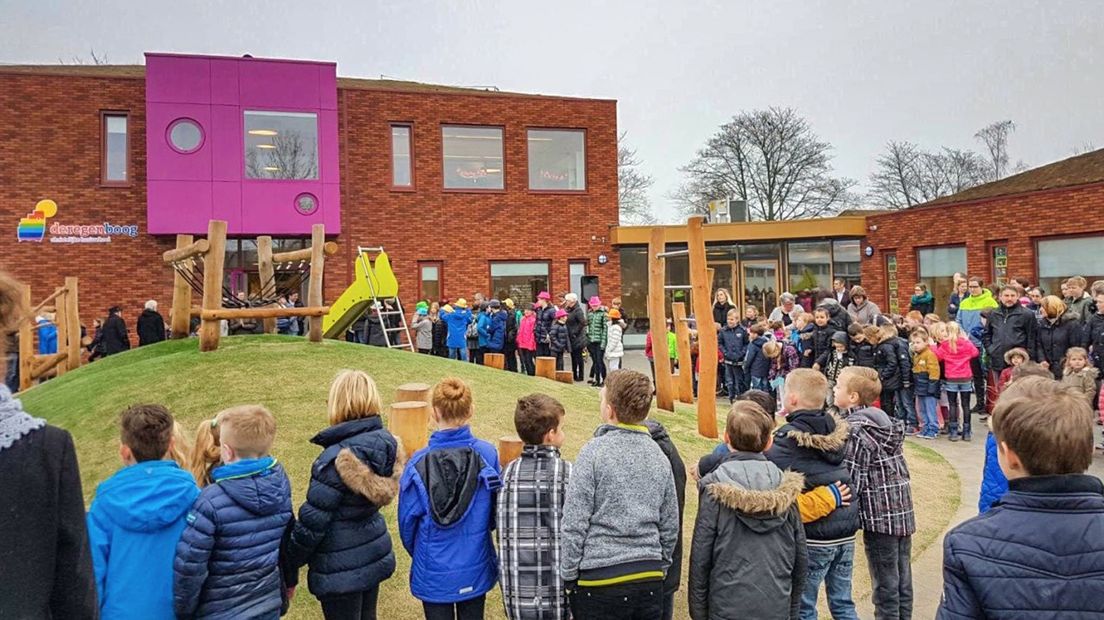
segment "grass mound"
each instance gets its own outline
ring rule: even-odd
[[[572,460],[598,424],[598,390],[585,386],[573,386],[427,356],[331,341],[313,345],[301,338],[281,336],[224,337],[218,351],[200,355],[195,339],[165,342],[107,358],[22,393],[25,409],[71,431],[76,444],[86,499],[90,502],[96,485],[119,468],[117,414],[127,406],[144,401],[166,404],[188,432],[220,409],[236,404],[259,403],[273,411],[279,424],[274,453],[286,468],[291,479],[296,510],[304,499],[311,464],[320,450],[308,440],[326,425],[326,401],[329,383],[338,370],[349,367],[364,370],[376,380],[385,403],[385,413],[398,385],[415,381],[432,384],[446,376],[459,376],[472,386],[475,406],[474,433],[494,443],[500,436],[513,435],[513,412],[517,397],[540,391],[561,400],[566,410],[564,456]],[[919,554],[945,527],[957,504],[958,483],[945,461],[930,449],[910,445],[908,450],[920,530],[914,542],[914,554]],[[394,504],[383,510],[394,540],[398,565],[396,575],[381,586],[380,616],[400,620],[421,617],[421,605],[409,594],[407,579],[410,560],[398,541]],[[716,444],[697,435],[693,408],[680,405],[676,413],[658,412],[653,416],[668,428],[685,461],[692,464]],[[301,590],[297,593],[289,618],[321,618],[320,605],[307,591],[304,571]],[[688,544],[697,508],[696,492],[688,492],[684,533]],[[488,596],[487,617],[501,617],[497,588]],[[860,595],[867,580],[865,567],[855,567],[856,595]],[[686,617],[684,589],[676,602],[676,617]]]

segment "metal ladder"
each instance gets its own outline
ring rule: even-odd
[[[414,345],[400,299],[396,297],[385,298],[384,301],[389,301],[394,309],[387,311],[377,295],[376,284],[377,280],[373,267],[374,257],[368,259],[367,254],[372,253],[378,254],[384,251],[384,247],[366,247],[358,246],[358,261],[365,274],[372,297],[372,306],[376,311],[377,320],[384,335],[386,346],[390,349],[406,349],[414,353]],[[386,317],[398,316],[401,326],[392,328],[388,326]],[[400,336],[392,343],[392,334]]]

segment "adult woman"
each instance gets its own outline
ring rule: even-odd
[[[86,527],[82,488],[73,442],[70,434],[24,412],[20,400],[13,398],[8,386],[0,386],[0,481],[0,503],[5,509],[0,535],[0,618],[98,618],[95,584]],[[8,334],[14,330],[26,309],[21,304],[21,286],[0,272],[0,349],[5,347]],[[6,365],[4,351],[0,350],[0,366]]]
[[[961,302],[969,296],[968,283],[964,280],[955,282],[955,288],[950,297],[947,309],[948,320],[955,321]]]
[[[139,339],[139,346],[143,346],[163,341],[166,335],[165,323],[162,316],[158,313],[158,303],[154,300],[148,300],[145,304],[144,309],[137,321],[137,331]]]
[[[934,300],[925,283],[919,281],[914,288],[914,294],[910,299],[910,311],[914,310],[918,311],[923,315],[934,313]]]
[[[1069,348],[1083,345],[1083,335],[1080,317],[1074,312],[1069,312],[1064,301],[1053,295],[1049,295],[1042,298],[1037,338],[1041,363],[1050,370],[1057,381],[1062,378],[1064,357]]]
[[[799,315],[803,313],[804,309],[796,304],[796,297],[791,293],[787,292],[783,292],[780,298],[781,305],[774,308],[768,316],[768,322],[782,322],[784,326],[790,326]]]
[[[870,301],[863,287],[857,285],[851,288],[850,295],[851,303],[846,307],[847,312],[850,316],[852,321],[864,325],[873,325],[880,314],[880,310],[877,305]]]
[[[723,326],[725,325],[728,311],[735,308],[731,301],[728,291],[724,288],[718,288],[715,295],[715,301],[712,307],[712,311],[714,323]]]

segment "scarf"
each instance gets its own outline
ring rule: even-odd
[[[23,411],[21,401],[13,397],[9,387],[0,384],[0,452],[8,448],[25,435],[36,429],[43,427],[46,423],[44,419],[32,417]]]

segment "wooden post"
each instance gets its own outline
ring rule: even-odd
[[[312,237],[310,273],[307,305],[311,307],[319,307],[323,305],[323,283],[324,261],[325,230],[323,224],[315,224],[312,228]],[[309,321],[309,341],[314,342],[322,342],[322,317],[311,317]]]
[[[552,380],[556,380],[556,358],[549,356],[543,356],[535,358],[535,375]]]
[[[54,322],[56,329],[56,343],[57,347],[55,353],[59,353],[63,355],[63,359],[54,366],[55,370],[56,376],[61,376],[67,371],[68,353],[68,347],[67,343],[70,336],[70,328],[66,321],[67,317],[66,310],[69,291],[67,290],[57,298],[54,315],[55,315]]]
[[[64,312],[69,329],[69,337],[65,350],[68,356],[67,367],[69,371],[81,366],[81,326],[79,312],[78,277],[65,277],[65,284],[68,290],[64,310],[59,307],[59,313]]]
[[[257,236],[258,268],[262,288],[260,292],[262,297],[275,296],[276,287],[275,286],[271,236]],[[277,330],[277,318],[265,318],[263,322],[263,332],[267,334],[275,334]]]
[[[649,276],[648,311],[655,369],[655,386],[657,408],[674,412],[674,402],[672,380],[672,370],[668,353],[664,291],[665,281],[665,258],[658,256],[665,251],[665,232],[662,227],[656,226],[652,228],[648,252]]]
[[[172,304],[171,331],[171,339],[187,338],[190,333],[190,310],[192,302],[192,290],[190,285],[174,268],[174,284]],[[177,241],[176,245],[178,249],[186,247],[193,243],[193,235],[177,235]],[[190,265],[185,268],[191,270]]]
[[[408,456],[426,446],[428,442],[428,429],[430,406],[426,401],[409,401],[407,402],[396,402],[391,405],[391,416],[389,430],[402,441],[403,448]]]
[[[431,393],[432,387],[424,383],[407,383],[397,387],[394,402],[422,401],[427,403],[431,403]]]
[[[676,335],[679,359],[678,388],[678,397],[680,402],[690,404],[694,403],[693,392],[693,367],[690,343],[690,332],[685,309],[685,302],[674,302],[672,306],[672,313]],[[655,350],[653,342],[653,351]]]
[[[216,310],[222,308],[223,284],[227,222],[219,220],[210,220],[208,230],[209,249],[206,255],[204,267],[204,287],[202,305],[202,310]],[[201,320],[200,337],[200,350],[204,352],[218,350],[220,336],[220,320]],[[182,316],[190,316],[190,312],[185,310]],[[176,312],[174,308],[174,321]]]
[[[23,318],[19,325],[19,355],[20,391],[26,390],[32,386],[31,373],[35,349],[34,342],[36,330],[32,328],[36,318],[32,315]],[[29,285],[22,285],[23,310],[31,309],[31,290]]]
[[[710,312],[712,282],[709,277],[706,259],[703,225],[705,217],[695,216],[688,219],[687,234],[693,305],[697,319],[699,352],[716,352],[718,348],[718,338],[717,331]],[[701,435],[708,438],[718,438],[715,388],[717,373],[717,358],[714,354],[700,356],[698,412],[698,430]]]
[[[484,365],[490,367],[502,370],[504,369],[505,355],[500,353],[484,353]]]
[[[500,466],[504,468],[509,463],[519,458],[524,446],[524,442],[519,438],[515,436],[503,436],[498,441],[498,450]]]

